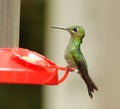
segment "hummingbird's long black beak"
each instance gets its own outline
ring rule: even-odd
[[[53,28],[57,29],[68,30],[66,28],[58,27],[50,27]]]

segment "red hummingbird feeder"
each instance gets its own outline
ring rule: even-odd
[[[57,66],[54,62],[50,61],[49,59],[44,56],[37,53],[33,51],[27,50],[29,49],[19,48],[0,48],[0,83],[15,84],[30,84],[47,85],[57,85],[64,81],[68,75],[69,71],[70,71],[74,70],[71,68],[61,67]],[[64,71],[63,78],[62,76],[59,80],[58,74],[59,70],[63,70]]]

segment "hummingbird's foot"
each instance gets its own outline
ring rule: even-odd
[[[75,69],[67,65],[66,67],[68,71],[69,71],[73,72],[74,70]]]

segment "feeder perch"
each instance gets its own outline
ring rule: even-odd
[[[65,67],[61,67],[57,66],[54,62],[50,61],[49,59],[44,56],[37,53],[33,51],[27,50],[29,49],[19,48],[0,48],[0,83],[11,84],[28,84],[45,85],[57,85],[64,81],[66,78],[69,72],[69,71],[74,70],[71,68],[69,69]],[[64,71],[63,78],[62,76],[59,80],[58,74],[59,70],[63,70]]]

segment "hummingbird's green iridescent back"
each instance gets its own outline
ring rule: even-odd
[[[92,93],[95,91],[93,90],[98,90],[97,86],[95,84],[90,77],[88,73],[88,70],[86,61],[81,51],[80,46],[82,42],[83,38],[85,35],[85,31],[83,27],[79,26],[70,26],[72,27],[62,28],[58,27],[54,27],[52,28],[62,29],[68,31],[71,35],[71,37],[65,53],[65,59],[69,66],[74,68],[77,69],[78,69],[78,73],[79,73],[85,82],[87,86],[89,95],[92,99],[93,95]]]

